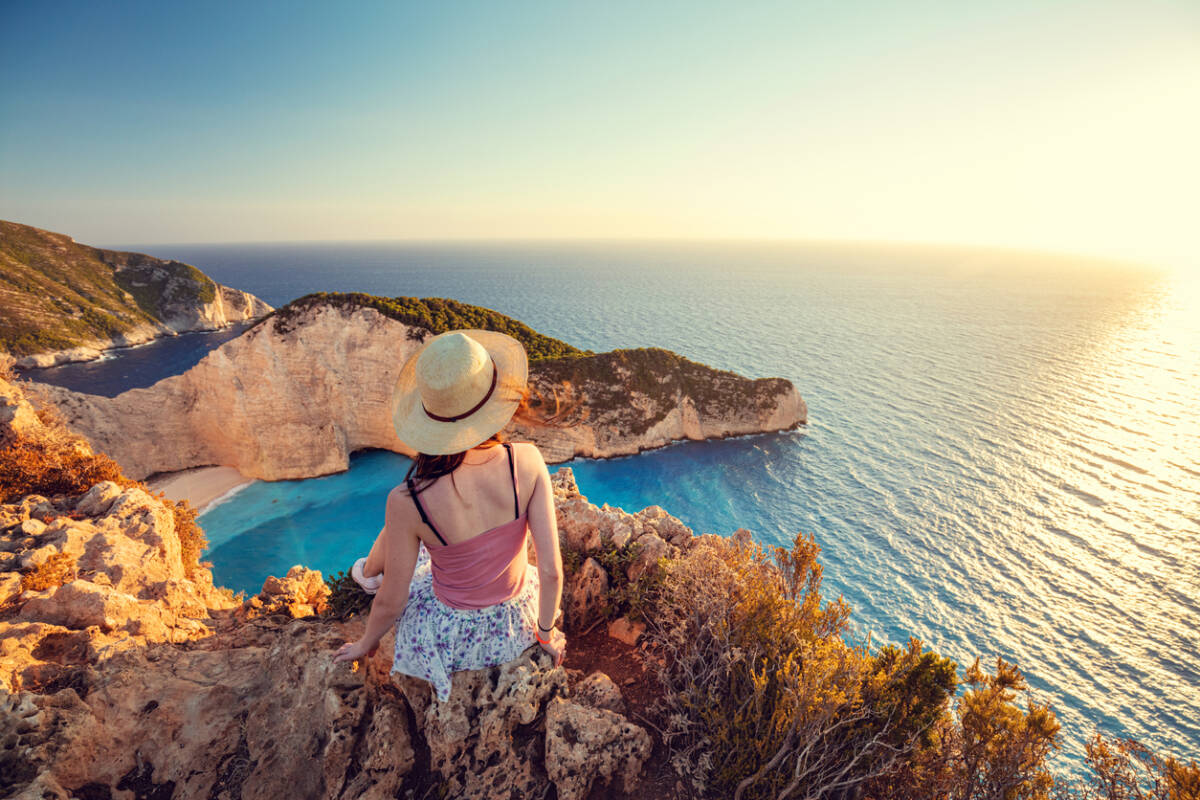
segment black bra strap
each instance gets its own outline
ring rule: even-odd
[[[406,485],[419,513],[422,520],[433,532],[437,538],[444,546],[448,543],[446,541],[435,527],[427,515],[420,500],[415,488],[413,479],[407,479]]]
[[[514,518],[520,518],[520,512],[518,491],[514,457],[512,447],[508,442],[503,444],[507,452],[513,488],[514,506]]]

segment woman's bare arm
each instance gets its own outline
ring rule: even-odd
[[[383,565],[383,584],[374,598],[363,637],[356,642],[344,644],[335,657],[335,662],[357,660],[375,648],[384,634],[404,612],[419,550],[419,541],[408,512],[412,505],[405,490],[398,487],[389,494],[386,507],[384,529],[372,549],[372,558],[381,556]]]
[[[538,623],[543,632],[554,626],[561,600],[563,580],[563,570],[552,488],[548,470],[537,446],[529,445],[526,449],[529,454],[528,458],[536,465],[537,476],[528,508],[528,522],[537,555],[540,589]]]

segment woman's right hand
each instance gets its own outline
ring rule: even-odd
[[[538,630],[538,641],[539,645],[542,649],[553,657],[555,666],[561,666],[565,657],[566,639],[565,635],[555,627],[548,636],[544,635],[542,631]]]

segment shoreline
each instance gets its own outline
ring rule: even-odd
[[[164,339],[172,339],[192,334],[217,333],[241,325],[249,329],[258,319],[230,322],[225,325],[211,328],[196,328],[180,331],[168,328],[145,340],[126,344],[118,344],[111,340],[86,343],[73,348],[32,354],[15,359],[15,366],[24,378],[35,379],[35,374],[45,370],[75,364],[80,364],[119,359],[122,352],[140,348],[159,342]],[[30,359],[36,360],[45,358],[55,359],[52,363],[28,363]]]
[[[227,500],[256,480],[243,475],[233,467],[221,466],[205,466],[164,474],[146,482],[153,491],[162,492],[170,501],[186,500],[199,514]]]

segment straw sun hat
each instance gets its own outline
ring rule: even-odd
[[[437,455],[461,452],[476,446],[504,428],[520,404],[527,379],[528,365],[525,349],[516,339],[501,333],[482,330],[460,330],[442,333],[427,340],[409,359],[400,372],[393,400],[393,421],[399,439],[420,453]]]

